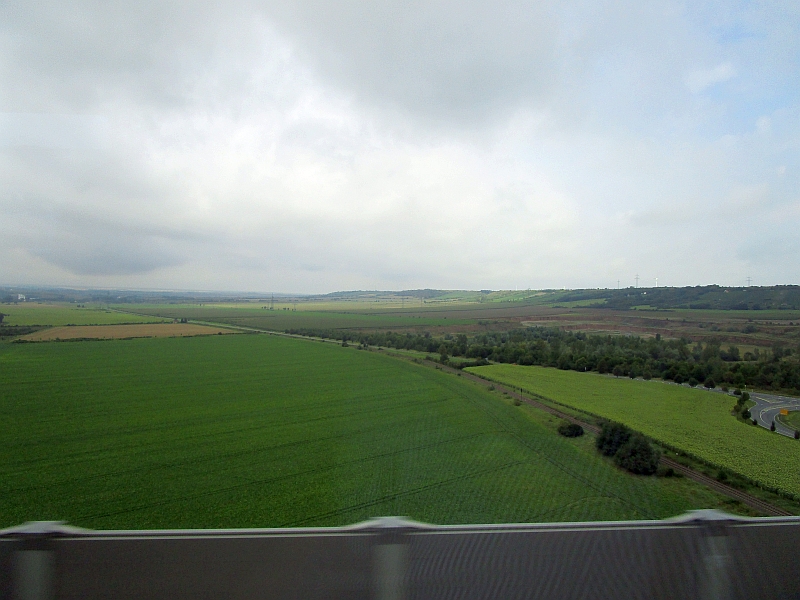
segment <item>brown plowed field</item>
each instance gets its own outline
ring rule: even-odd
[[[113,339],[151,337],[180,337],[219,334],[232,334],[237,332],[232,330],[193,324],[181,323],[159,323],[153,324],[70,326],[56,327],[39,331],[22,337],[21,339],[29,341],[47,341],[77,339]]]

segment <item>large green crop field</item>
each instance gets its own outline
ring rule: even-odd
[[[102,308],[95,305],[89,305],[85,308],[79,308],[73,304],[51,304],[24,303],[20,304],[0,304],[0,312],[6,315],[3,320],[3,325],[30,325],[53,326],[78,325],[96,325],[134,323],[152,323],[164,320],[157,317],[128,314]]]
[[[727,395],[653,381],[636,380],[532,366],[492,365],[468,370],[498,382],[506,383],[585,411],[623,423],[656,439],[689,452],[711,463],[745,475],[753,480],[796,495],[800,495],[800,442],[740,422],[729,414],[736,400]]]
[[[434,312],[418,314],[410,311],[368,311],[369,303],[361,303],[362,310],[266,310],[262,308],[237,305],[229,306],[212,305],[208,306],[175,306],[165,305],[143,306],[119,306],[120,310],[131,310],[142,315],[151,315],[172,318],[186,318],[195,320],[241,326],[270,331],[284,331],[292,329],[338,329],[357,330],[425,328],[464,324],[471,322],[439,315]]]
[[[544,413],[517,406],[478,385],[428,367],[376,353],[324,343],[259,335],[0,345],[0,527],[32,520],[62,520],[90,528],[161,528],[341,525],[381,515],[400,515],[435,523],[506,522],[663,518],[695,508],[724,506],[721,498],[687,480],[632,476],[617,469],[593,450],[591,437],[569,440],[555,435],[555,421]]]

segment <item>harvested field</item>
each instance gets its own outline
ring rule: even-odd
[[[56,327],[36,332],[20,338],[27,341],[48,341],[78,339],[119,339],[153,337],[185,337],[202,335],[225,334],[238,333],[233,330],[194,324],[180,323],[158,323],[154,324],[101,325],[93,326],[72,326]]]

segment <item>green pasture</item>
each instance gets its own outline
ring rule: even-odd
[[[419,364],[363,350],[262,334],[248,335],[9,345],[0,347],[0,528],[32,520],[62,520],[89,528],[191,528],[343,525],[382,515],[400,515],[435,523],[518,522],[663,518],[694,508],[716,507],[725,501],[687,480],[638,477],[619,470],[593,450],[589,439],[569,440],[557,436],[546,415],[520,407],[474,383]]]
[[[393,311],[387,314],[383,311],[351,311],[271,310],[256,307],[186,306],[156,305],[144,307],[120,307],[120,310],[130,310],[142,315],[160,316],[170,318],[187,318],[193,320],[243,326],[272,331],[285,331],[289,329],[340,329],[357,330],[423,328],[470,323],[469,320],[448,318],[438,314],[405,313],[398,311]]]
[[[56,304],[22,303],[20,304],[0,304],[0,312],[5,314],[3,325],[17,325],[30,326],[34,325],[49,326],[82,325],[97,325],[131,323],[148,323],[159,322],[164,319],[151,316],[134,315],[122,313],[87,303],[86,308],[79,308],[74,304]]]
[[[736,401],[733,396],[654,381],[631,380],[590,373],[582,373],[534,366],[490,365],[466,370],[495,381],[518,387],[572,407],[623,423],[655,439],[688,452],[711,463],[742,474],[753,480],[795,495],[800,495],[800,442],[745,424],[731,416],[730,412]]]
[[[796,430],[800,430],[800,411],[790,411],[788,415],[782,416],[779,417],[782,422],[788,426]]]

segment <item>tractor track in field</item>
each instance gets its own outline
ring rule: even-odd
[[[793,516],[793,514],[768,502],[719,481],[703,473],[686,466],[670,458],[661,456],[661,465],[668,467],[690,479],[706,486],[719,493],[739,501],[750,508],[768,516]],[[444,371],[451,373],[459,374],[468,379],[489,386],[494,386],[497,390],[536,408],[579,425],[595,434],[599,433],[600,427],[582,420],[520,393],[509,387],[453,368],[426,361],[432,365],[438,366]]]

